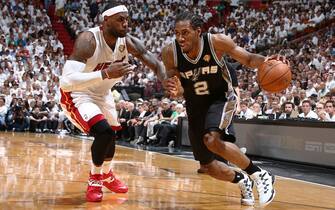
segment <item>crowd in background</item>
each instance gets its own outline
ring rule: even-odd
[[[58,40],[57,35],[52,29],[50,19],[45,10],[38,0],[31,3],[19,1],[10,1],[0,0],[0,16],[2,17],[0,21],[0,117],[0,128],[3,129],[21,131],[29,130],[33,132],[38,131],[50,131],[54,132],[61,128],[57,123],[64,120],[59,107],[59,79],[66,57],[63,53],[63,44]]]
[[[333,26],[321,32],[314,34],[310,37],[294,43],[288,44],[278,47],[274,47],[266,51],[268,55],[279,53],[284,54],[290,62],[292,71],[292,83],[285,91],[275,94],[271,94],[261,91],[256,81],[257,73],[254,69],[241,68],[237,70],[241,95],[241,99],[251,108],[255,102],[262,106],[263,114],[274,114],[274,112],[279,112],[283,110],[283,106],[285,102],[292,102],[296,111],[300,113],[302,112],[303,101],[308,100],[313,110],[321,115],[326,110],[315,110],[317,103],[325,104],[328,100],[335,101],[335,67],[334,58],[335,54],[334,37],[335,27]],[[333,111],[328,111],[326,118],[317,117],[315,118],[323,121],[334,121]],[[263,99],[257,102],[257,97]]]
[[[241,46],[251,51],[260,50],[270,45],[277,45],[291,39],[296,34],[304,30],[309,27],[313,27],[319,24],[325,20],[335,18],[334,5],[327,1],[274,1],[273,3],[268,5],[267,9],[263,10],[250,9],[242,5],[237,6],[229,15],[224,22],[217,26],[213,26],[208,30],[214,33],[224,33],[232,37],[233,40]]]
[[[283,119],[305,118],[323,121],[335,121],[335,61],[334,24],[303,39],[289,42],[290,38],[297,32],[334,18],[334,5],[327,0],[316,1],[275,1],[264,10],[247,9],[245,5],[233,5],[224,21],[208,29],[213,33],[225,33],[241,46],[253,52],[273,46],[261,52],[268,55],[279,53],[286,55],[291,63],[293,78],[292,83],[288,89],[279,94],[270,94],[260,90],[256,81],[257,73],[255,69],[246,68],[230,60],[236,68],[241,101],[236,113],[236,117],[245,119],[258,118]],[[67,57],[63,52],[63,46],[52,27],[46,8],[53,2],[46,0],[44,8],[39,1],[10,1],[0,0],[0,91],[0,129],[37,132],[60,132],[66,128],[71,131],[75,130],[66,119],[59,106],[59,77]],[[130,98],[134,101],[123,101],[116,92],[117,105],[119,112],[120,122],[124,129],[118,133],[118,136],[137,144],[172,145],[176,134],[176,124],[179,116],[186,116],[183,99],[170,101],[166,98],[162,100],[149,97],[162,92],[162,87],[153,72],[132,57],[131,61],[137,65],[136,71],[124,77],[121,85],[144,87],[144,93],[141,99]],[[178,11],[189,9],[203,16],[205,21],[210,22],[217,14],[217,8],[207,7],[205,0],[194,1],[188,0],[181,1],[171,0],[141,0],[137,1],[129,1],[130,33],[142,40],[149,50],[159,57],[163,46],[173,40],[173,19]],[[70,1],[56,0],[56,15],[60,17],[60,21],[68,25],[73,36],[98,24],[103,4],[98,1],[76,0]]]

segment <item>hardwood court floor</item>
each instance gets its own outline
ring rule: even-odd
[[[193,160],[183,159],[146,151],[142,151],[118,146],[114,163],[114,172],[129,185],[129,194],[115,194],[105,191],[103,203],[86,203],[85,194],[87,178],[90,167],[90,149],[91,141],[64,136],[48,134],[41,134],[0,132],[0,210],[14,209],[98,209],[129,209],[133,210],[146,209],[246,209],[262,209],[257,205],[253,207],[245,207],[240,205],[240,193],[236,185],[215,180],[205,175],[199,175],[195,172],[199,165]],[[274,210],[293,209],[298,210],[335,209],[335,188],[277,177],[276,187],[277,195],[272,203],[264,209]]]

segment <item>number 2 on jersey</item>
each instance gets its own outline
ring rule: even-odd
[[[201,82],[196,82],[194,85],[194,87],[196,95],[207,95],[209,94],[208,85],[207,81],[199,81]]]

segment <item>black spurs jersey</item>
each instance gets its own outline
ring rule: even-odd
[[[196,108],[200,106],[203,107],[207,107],[215,101],[224,99],[227,100],[228,93],[233,93],[231,76],[224,60],[216,56],[210,37],[211,37],[211,33],[203,33],[201,39],[201,48],[197,58],[194,60],[190,59],[185,53],[183,53],[177,41],[174,41],[174,61],[181,76],[180,80],[184,90],[184,98],[186,99],[187,105]]]

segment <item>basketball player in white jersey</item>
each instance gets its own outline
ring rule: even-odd
[[[128,25],[128,11],[126,7],[110,1],[102,14],[103,18],[103,22],[101,26],[90,29],[80,34],[75,42],[74,50],[65,64],[60,82],[61,90],[61,105],[66,115],[72,123],[85,132],[95,137],[91,148],[92,160],[93,163],[89,178],[86,196],[87,201],[94,202],[98,202],[102,200],[103,195],[102,190],[102,185],[114,192],[121,193],[125,193],[129,190],[125,185],[114,176],[111,170],[111,161],[114,155],[115,149],[115,132],[120,126],[117,120],[117,115],[113,98],[110,90],[123,76],[134,68],[128,63],[128,52],[136,57],[153,70],[161,81],[166,78],[163,65],[151,53],[146,50],[144,46],[137,38],[127,35]]]

